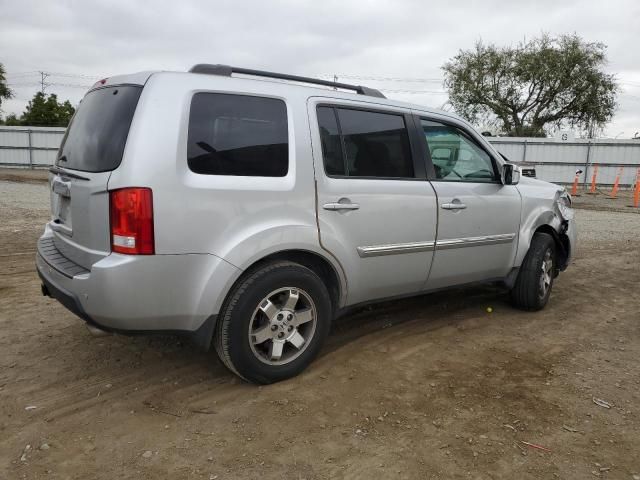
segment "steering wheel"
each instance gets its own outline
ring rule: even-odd
[[[453,173],[459,178],[464,178],[463,176],[456,171],[453,167],[454,166],[448,166],[445,168],[435,163],[433,163],[436,175],[436,178],[440,179],[444,178],[450,174],[448,173]]]

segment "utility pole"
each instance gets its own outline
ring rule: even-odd
[[[49,87],[51,84],[46,82],[46,79],[51,75],[45,72],[41,71],[40,70],[41,80],[41,90],[40,90],[42,94],[45,94],[45,89]]]
[[[337,74],[334,74],[333,79],[333,80],[336,84],[338,82],[338,78]],[[337,87],[334,87],[334,90],[337,90]]]

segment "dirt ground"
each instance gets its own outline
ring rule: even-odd
[[[31,183],[0,181],[0,479],[125,479],[379,478],[640,479],[640,214],[578,209],[582,242],[571,267],[557,279],[549,306],[543,312],[527,313],[511,309],[504,292],[494,287],[469,288],[387,303],[364,310],[339,321],[319,359],[300,377],[264,388],[245,384],[227,371],[212,353],[199,352],[177,337],[92,337],[81,321],[53,300],[42,297],[34,265],[35,242],[48,216],[46,185],[35,180]]]

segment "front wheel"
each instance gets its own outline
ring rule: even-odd
[[[318,353],[328,333],[331,315],[331,302],[327,289],[320,278],[312,271],[299,264],[281,261],[263,266],[240,281],[230,294],[219,318],[214,339],[217,352],[220,358],[229,369],[243,378],[254,383],[267,384],[295,376],[307,367]]]
[[[535,311],[545,307],[551,294],[556,267],[556,249],[555,240],[548,234],[539,232],[534,234],[529,250],[520,268],[514,287],[511,291],[512,302],[515,306],[524,310]]]

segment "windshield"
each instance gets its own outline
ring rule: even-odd
[[[88,172],[102,172],[114,170],[120,165],[128,133],[142,88],[141,86],[114,86],[91,91],[85,96],[71,122],[63,139],[56,164],[61,167]]]

